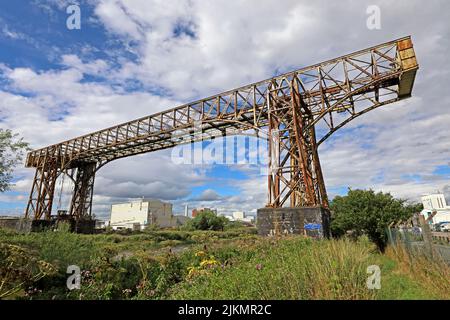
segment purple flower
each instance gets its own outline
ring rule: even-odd
[[[260,271],[260,269],[261,271],[263,267],[262,264],[257,264],[256,266],[256,270]]]

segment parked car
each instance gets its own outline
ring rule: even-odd
[[[436,224],[434,224],[433,229],[438,232],[450,231],[450,221],[446,221],[444,222],[440,222]]]
[[[441,224],[440,229],[443,232],[450,232],[450,222],[445,223]]]

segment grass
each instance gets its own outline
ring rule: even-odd
[[[178,299],[369,299],[374,298],[374,292],[367,290],[366,285],[367,274],[366,269],[371,260],[370,247],[362,243],[355,243],[348,240],[336,241],[316,241],[297,237],[280,241],[265,240],[258,244],[257,248],[247,249],[258,253],[244,255],[233,262],[233,266],[216,273],[201,276],[190,282],[184,282],[173,288],[171,298]]]
[[[334,240],[315,241],[295,237],[278,241],[263,240],[256,248],[250,249],[257,254],[240,256],[234,262],[232,267],[205,275],[200,276],[192,281],[182,282],[173,288],[170,298],[177,299],[450,299],[449,266],[439,259],[430,259],[419,253],[411,259],[406,252],[389,248],[387,255],[382,255],[375,251],[373,246],[366,241]],[[381,290],[369,290],[366,284],[367,276],[367,266],[376,264],[381,268]]]
[[[410,253],[401,245],[387,248],[386,256],[396,262],[396,269],[392,276],[392,281],[400,281],[396,278],[404,279],[404,283],[409,281],[411,285],[406,286],[405,294],[405,298],[418,297],[422,299],[450,299],[450,266],[436,253],[431,257],[423,250],[417,249]],[[413,284],[421,284],[419,286]]]
[[[37,251],[40,259],[63,266],[72,264],[76,264],[82,267],[87,262],[96,256],[117,254],[124,251],[128,251],[135,252],[141,250],[156,250],[183,245],[192,245],[205,243],[209,243],[226,239],[234,239],[242,237],[252,237],[255,233],[255,229],[251,228],[241,228],[224,232],[212,231],[189,231],[167,230],[142,232],[127,234],[120,234],[114,233],[108,234],[90,235],[74,234],[62,231],[50,231],[38,233],[22,234],[0,228],[0,242],[18,245]]]
[[[313,240],[298,236],[278,239],[261,238],[255,235],[255,229],[230,229],[224,232],[204,231],[151,231],[125,235],[117,234],[81,235],[64,232],[47,232],[24,235],[0,230],[0,243],[17,245],[31,251],[37,259],[48,262],[56,267],[57,273],[28,284],[34,288],[31,294],[24,290],[21,299],[237,299],[450,299],[449,266],[439,259],[429,257],[417,251],[412,257],[401,247],[389,248],[384,255],[377,252],[374,245],[364,239],[358,241],[346,240]],[[68,291],[65,286],[67,265],[76,264],[83,270],[81,290]],[[366,283],[368,277],[367,270],[368,265],[378,265],[381,270],[381,290],[368,290]]]

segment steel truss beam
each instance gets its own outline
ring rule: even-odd
[[[322,205],[326,207],[328,203],[317,147],[333,133],[355,118],[373,109],[410,97],[418,65],[410,37],[405,37],[311,66],[225,92],[181,106],[30,152],[27,157],[26,166],[37,168],[25,216],[37,219],[50,218],[55,180],[59,173],[77,169],[77,175],[70,213],[78,217],[89,216],[91,211],[92,194],[95,171],[105,164],[116,159],[153,151],[165,149],[184,143],[193,136],[192,142],[251,130],[268,132],[271,161],[269,177],[269,199],[267,205],[272,207]],[[278,140],[271,140],[274,133],[278,134]],[[200,131],[196,133],[195,125],[200,125]]]

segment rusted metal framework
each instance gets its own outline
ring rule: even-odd
[[[268,132],[270,164],[268,179],[268,207],[296,207],[318,205],[328,207],[328,201],[317,149],[330,135],[350,121],[370,110],[410,97],[418,65],[410,37],[405,37],[324,62],[287,73],[148,116],[30,152],[27,157],[26,166],[37,168],[25,216],[35,219],[50,219],[56,178],[64,172],[74,181],[74,189],[69,213],[77,219],[90,218],[91,212],[95,172],[105,164],[116,159],[172,147],[187,142],[189,136],[193,142],[252,130]]]

